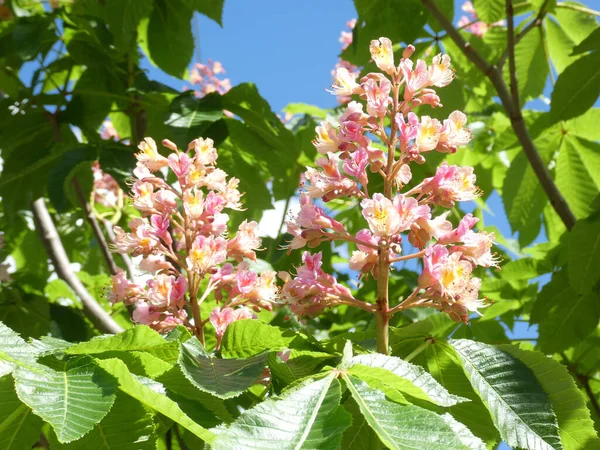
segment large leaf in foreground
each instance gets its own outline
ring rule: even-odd
[[[51,450],[154,450],[156,446],[154,431],[155,427],[152,416],[139,402],[123,393],[119,392],[113,408],[101,422],[89,433],[79,440],[68,444],[60,444],[51,438]]]
[[[422,368],[396,357],[379,354],[355,355],[350,361],[349,372],[369,383],[376,383],[376,386],[386,392],[387,389],[395,389],[408,394],[414,397],[432,402],[441,406],[451,406],[466,400],[450,393]]]
[[[501,345],[501,349],[516,357],[532,370],[540,383],[549,396],[557,418],[561,440],[565,450],[572,450],[600,448],[600,439],[596,433],[584,398],[565,366],[539,352],[528,351],[522,350],[513,345]]]
[[[94,428],[96,424],[102,420],[114,403],[116,387],[115,380],[93,363],[90,359],[85,358],[71,361],[60,371],[38,364],[31,369],[23,368],[17,368],[14,373],[16,392],[22,402],[26,404],[39,416],[51,425],[60,441],[66,443],[80,438]]]
[[[331,374],[317,381],[309,380],[286,392],[279,398],[270,399],[245,412],[231,425],[215,429],[217,437],[212,445],[215,450],[248,450],[252,449],[263,450],[273,449],[280,450],[319,449],[326,450],[339,448],[343,432],[351,424],[350,416],[340,405],[340,384],[332,373]]]
[[[367,422],[387,447],[392,449],[425,448],[429,450],[465,449],[485,449],[483,442],[472,435],[464,426],[460,427],[460,432],[463,436],[459,438],[459,429],[455,433],[456,421],[449,420],[431,411],[412,405],[403,405],[389,401],[383,392],[372,388],[358,378],[345,374],[344,379],[352,396],[358,405]],[[464,443],[462,439],[468,440],[469,444]]]
[[[255,384],[266,366],[268,354],[264,353],[245,359],[228,359],[216,358],[209,355],[202,345],[195,337],[182,344],[179,364],[184,374],[192,384],[202,391],[208,392],[220,398],[229,398],[237,396]]]
[[[449,413],[466,426],[475,434],[481,438],[488,444],[499,442],[499,435],[492,421],[490,414],[478,395],[474,391],[465,373],[453,347],[446,342],[439,340],[432,344],[421,354],[428,370],[447,390],[457,395],[468,398],[471,402],[463,402],[449,408]]]
[[[136,377],[130,373],[126,365],[121,361],[117,359],[97,360],[98,364],[117,379],[119,383],[119,389],[148,407],[160,413],[179,424],[206,442],[211,443],[214,438],[214,434],[196,423],[186,415],[176,403],[170,399],[162,392],[158,392],[140,381],[140,378]],[[156,389],[164,391],[164,387],[156,381],[155,385]]]
[[[516,358],[492,346],[464,339],[451,341],[462,362],[463,367],[475,390],[486,404],[503,439],[510,446],[535,450],[553,450],[562,449],[556,418],[549,398],[529,368]]]
[[[89,341],[76,344],[65,350],[65,353],[73,355],[80,354],[96,354],[111,351],[145,351],[153,349],[158,346],[171,345],[158,333],[147,326],[143,325],[138,325],[115,335],[108,335],[95,337]]]
[[[15,367],[19,365],[27,365],[34,364],[36,352],[34,348],[28,344],[15,332],[1,322],[0,323],[0,377],[12,372]]]
[[[232,357],[241,358],[253,356],[266,350],[277,351],[287,348],[295,336],[294,332],[269,325],[257,320],[243,320],[234,322],[228,326],[223,337],[221,349],[223,355],[227,357]]]
[[[42,424],[42,420],[38,417],[34,415],[29,407],[21,402],[15,393],[14,382],[11,376],[7,376],[0,379],[0,448],[5,449],[30,449],[38,439]]]

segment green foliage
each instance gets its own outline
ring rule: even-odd
[[[539,384],[530,369],[517,359],[491,346],[467,340],[454,340],[452,344],[462,362],[465,371],[474,389],[487,406],[503,439],[508,445],[533,449],[562,449],[556,418],[547,394]]]
[[[217,436],[212,446],[216,449],[265,449],[269,448],[290,449],[311,448],[334,449],[338,448],[344,431],[350,424],[350,416],[339,404],[341,395],[339,383],[333,374],[316,381],[311,379],[288,391],[278,398],[268,400],[241,415],[234,423],[226,427],[215,429]],[[279,433],[273,433],[274,428]]]
[[[193,338],[182,344],[179,364],[186,378],[196,387],[217,397],[225,399],[237,396],[257,382],[266,365],[267,354],[262,353],[246,359],[223,359],[211,357],[201,343],[197,339]]]
[[[2,260],[12,257],[16,271],[0,285],[0,449],[32,448],[43,434],[53,449],[110,449],[225,448],[458,448],[493,448],[501,439],[514,447],[532,449],[597,448],[600,341],[600,219],[600,109],[593,107],[600,92],[598,22],[578,4],[538,0],[514,3],[517,33],[522,33],[515,48],[516,75],[525,125],[547,170],[578,221],[568,232],[521,145],[490,81],[476,68],[419,0],[354,0],[358,18],[351,45],[340,56],[368,73],[373,67],[368,42],[385,35],[394,42],[397,65],[404,45],[417,42],[414,57],[430,62],[432,54],[449,53],[456,77],[442,95],[443,108],[420,107],[422,112],[443,121],[455,109],[466,111],[473,136],[471,146],[452,155],[429,154],[427,163],[414,167],[413,180],[433,175],[438,164],[472,165],[484,194],[473,212],[481,230],[494,231],[502,270],[481,271],[482,295],[492,303],[467,325],[454,323],[443,313],[405,311],[393,317],[390,341],[393,356],[375,355],[374,322],[368,314],[343,306],[301,323],[284,308],[229,325],[217,352],[213,350],[214,335],[208,333],[205,346],[181,326],[165,337],[145,326],[134,326],[115,336],[98,335],[77,293],[55,274],[30,212],[32,200],[45,198],[69,260],[83,266],[77,274],[94,299],[125,327],[131,326],[127,311],[108,305],[109,274],[73,183],[80,184],[85,199],[93,198],[91,164],[95,161],[128,192],[137,142],[146,136],[173,141],[182,148],[197,137],[214,139],[223,169],[241,180],[246,211],[232,213],[231,224],[258,219],[277,201],[295,197],[303,167],[314,163],[314,126],[340,112],[298,102],[282,110],[295,116],[284,124],[253,83],[239,84],[223,95],[214,93],[201,98],[180,90],[194,56],[194,13],[200,13],[223,26],[224,0],[61,0],[56,10],[40,1],[11,0],[0,6],[0,140],[2,144],[0,227],[3,232]],[[490,64],[500,65],[507,51],[506,28],[499,24],[479,38],[465,29],[458,31]],[[282,232],[275,238],[264,238],[261,258],[275,270],[293,271],[300,253],[280,250],[290,237]],[[354,244],[338,248],[322,243],[324,269],[349,282],[346,255],[356,249]],[[332,200],[325,209],[354,233],[364,227],[357,204]],[[414,290],[419,268],[406,264],[391,273],[390,291],[398,299]],[[474,0],[479,19],[490,24],[506,18],[504,0]],[[97,220],[123,227],[135,216],[126,204],[114,215],[95,202]],[[518,323],[538,324],[539,335],[530,344],[509,345]],[[499,195],[513,235],[501,235],[494,207]],[[355,297],[375,304],[374,280],[362,279]],[[104,141],[99,130],[109,117],[120,137]],[[455,24],[453,0],[431,1]],[[547,112],[532,111],[529,100],[545,99]],[[151,78],[158,69],[166,73],[173,88]],[[212,297],[201,308],[204,319],[214,303]],[[463,213],[459,203],[449,219],[453,221]],[[502,76],[509,83],[508,62],[503,63]],[[158,68],[146,71],[144,57]]]
[[[456,433],[452,423],[432,412],[413,405],[401,405],[387,400],[383,392],[369,387],[366,383],[352,376],[345,375],[343,379],[353,398],[356,402],[370,427],[374,430],[381,440],[388,448],[399,449],[413,446],[417,443],[432,449],[445,449],[449,448],[462,449],[474,448],[479,449],[485,448],[483,442],[471,435],[459,437]],[[464,440],[468,440],[468,446]]]
[[[97,423],[108,413],[114,403],[116,386],[115,380],[88,359],[83,358],[60,364],[60,370],[55,370],[46,366],[38,365],[26,368],[17,368],[14,373],[16,392],[22,402],[31,408],[33,412],[51,425],[60,442],[67,443],[78,439],[94,428]]]

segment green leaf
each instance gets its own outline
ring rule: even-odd
[[[179,78],[183,78],[184,73],[193,56],[194,42],[191,26],[193,11],[180,0],[156,0],[146,30],[146,41],[150,60],[161,69],[169,74]]]
[[[426,448],[431,450],[462,449],[485,449],[485,445],[479,440],[478,445],[466,446],[444,418],[433,412],[413,405],[401,405],[387,400],[384,393],[370,387],[364,382],[357,378],[344,373],[343,378],[352,396],[358,405],[367,422],[387,447],[391,449]],[[470,436],[473,443],[477,442],[477,438]]]
[[[244,358],[256,355],[266,350],[275,351],[286,349],[297,336],[292,331],[283,329],[266,324],[258,320],[241,320],[232,323],[227,328],[222,340],[221,349],[222,355],[228,358]]]
[[[538,450],[562,449],[556,419],[549,398],[529,368],[514,357],[492,346],[468,340],[452,340],[451,344],[462,361],[463,367],[474,389],[486,404],[503,439],[510,446]]]
[[[600,439],[596,433],[584,397],[565,366],[539,352],[528,351],[522,350],[513,345],[503,345],[499,348],[516,357],[531,369],[548,395],[557,418],[561,440],[565,450],[576,450],[590,448],[600,448]]]
[[[108,412],[114,403],[116,386],[115,380],[105,372],[88,359],[71,360],[63,365],[63,370],[59,371],[38,364],[31,369],[18,368],[14,373],[16,391],[21,401],[29,406],[35,413],[47,422],[51,424],[60,442],[66,443],[80,438],[91,430]]]
[[[476,11],[479,19],[488,24],[496,22],[506,17],[506,11],[505,2],[502,0],[474,0],[473,4]]]
[[[597,282],[600,278],[600,244],[600,220],[579,220],[569,234],[569,258],[568,267],[570,284],[576,288],[578,292],[583,293],[591,289]]]
[[[106,3],[106,22],[114,37],[114,45],[121,51],[126,52],[135,46],[135,39],[138,25],[142,18],[146,17],[150,14],[153,4],[152,0],[108,0]]]
[[[200,99],[195,97],[193,91],[189,91],[181,94],[173,99],[169,107],[168,119],[164,123],[171,129],[176,144],[186,149],[189,142],[203,135],[209,126],[223,116],[223,108],[221,102],[221,97],[217,94],[210,94]]]
[[[266,365],[268,354],[264,353],[245,359],[226,359],[211,357],[196,338],[192,338],[181,345],[179,364],[186,378],[199,389],[224,399],[234,397],[240,394],[257,382]]]
[[[75,355],[96,354],[111,351],[142,351],[151,350],[157,347],[164,346],[177,347],[177,345],[167,342],[159,333],[144,325],[138,325],[116,335],[108,335],[95,337],[89,341],[73,345],[65,351],[68,354]]]
[[[549,70],[544,50],[544,45],[542,39],[540,29],[534,29],[523,37],[515,47],[515,52],[516,74],[518,82],[519,94],[521,105],[525,104],[526,100],[540,96],[544,89]],[[504,6],[504,1],[499,2]],[[494,3],[494,1],[484,3]]]
[[[537,221],[539,225],[539,219],[548,200],[546,195],[540,183],[524,153],[519,153],[511,162],[507,172],[502,190],[502,197],[507,217],[513,232],[520,232],[531,226]]]
[[[577,218],[584,218],[592,212],[591,201],[599,192],[600,180],[600,172],[597,165],[600,161],[600,145],[577,137],[566,136],[561,147],[557,160],[556,173],[556,185],[567,201],[571,209]]]
[[[0,403],[0,448],[11,450],[12,449],[30,449],[39,438],[40,430],[42,426],[42,421],[39,417],[35,416],[29,408],[20,401],[15,392],[14,380],[10,376],[0,377],[0,398],[2,399]]]
[[[345,450],[369,450],[382,448],[382,444],[378,436],[369,425],[366,418],[361,412],[359,407],[355,401],[350,397],[343,404],[345,408],[352,416],[352,424],[344,433],[341,448]]]
[[[573,56],[572,52],[575,47],[575,43],[571,40],[563,28],[558,24],[552,20],[545,20],[544,23],[545,26],[547,43],[552,63],[558,75],[560,75],[568,66],[581,57],[582,56]]]
[[[280,159],[280,164],[293,165],[300,153],[294,141],[293,134],[283,124],[273,111],[268,103],[260,94],[256,86],[250,83],[244,83],[234,87],[222,97],[223,108],[240,117],[244,123],[263,138],[272,151],[272,162],[276,163],[275,159]]]
[[[573,55],[584,53],[590,51],[595,51],[600,50],[600,28],[596,28],[591,34],[578,45],[573,50]]]
[[[545,273],[550,272],[552,268],[548,266],[545,262],[531,258],[523,258],[511,261],[503,265],[501,275],[502,279],[511,281],[518,280],[529,280],[537,277]]]
[[[314,105],[302,103],[288,103],[282,111],[293,115],[300,114],[307,114],[316,118],[325,119],[327,115],[328,111]]]
[[[415,359],[422,359],[430,373],[449,391],[456,395],[469,399],[471,402],[463,402],[449,408],[449,412],[455,418],[465,425],[476,435],[490,445],[499,442],[499,436],[488,411],[480,398],[474,391],[462,368],[460,360],[453,347],[446,342],[437,340]]]
[[[176,365],[155,380],[159,382],[167,389],[170,394],[173,393],[180,397],[192,399],[213,412],[216,417],[226,422],[230,422],[234,419],[227,407],[226,401],[218,398],[208,393],[199,390],[184,376],[180,367]]]
[[[131,374],[124,363],[117,359],[108,359],[106,360],[98,360],[97,364],[115,377],[116,377],[119,383],[119,389],[148,407],[164,415],[182,426],[204,441],[210,444],[215,437],[213,433],[197,424],[184,413],[179,406],[165,395],[159,390],[164,389],[160,383],[154,382],[159,393],[147,385],[142,383],[139,378]]]
[[[556,82],[551,98],[551,116],[554,121],[567,120],[578,116],[584,113],[593,106],[600,93],[600,73],[597,69],[600,65],[600,52],[594,52],[575,61],[561,73]]]
[[[556,306],[546,312],[547,316],[540,321],[539,330],[539,345],[541,350],[548,353],[560,352],[574,345],[582,340],[595,330],[600,320],[600,295],[593,291],[582,294],[578,294],[572,286],[568,286],[560,297],[556,296]],[[540,302],[539,297],[536,306]]]
[[[9,374],[18,366],[29,367],[36,363],[36,352],[34,348],[23,340],[20,336],[0,321],[0,377]]]
[[[377,387],[385,392],[395,389],[414,397],[434,403],[441,406],[451,406],[467,400],[467,399],[451,394],[428,373],[422,368],[396,357],[379,354],[355,355],[350,361],[349,372],[367,382],[377,382]]]
[[[218,436],[212,445],[215,450],[277,449],[282,450],[316,449],[331,450],[339,448],[343,432],[350,424],[350,416],[340,405],[340,385],[333,373],[317,381],[311,379],[294,388],[287,391],[278,398],[269,399],[246,411],[233,424],[213,429]]]
[[[399,2],[392,0],[355,0],[354,4],[358,15],[358,20],[353,32],[353,43],[342,53],[342,59],[357,65],[365,65],[370,61],[369,42],[373,39],[377,39],[382,36],[388,37],[395,44],[403,42],[412,44],[418,37],[426,36],[423,30],[428,18],[427,12],[423,5],[417,0],[406,0]]]
[[[50,437],[52,450],[144,450],[156,450],[156,443],[155,427],[152,415],[136,400],[122,393],[117,393],[115,404],[103,420],[89,433],[79,440],[68,444],[61,444]]]
[[[190,8],[195,10],[203,14],[213,20],[218,24],[222,26],[223,25],[222,20],[223,10],[224,4],[224,0],[183,0],[183,3]]]

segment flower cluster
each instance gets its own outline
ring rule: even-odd
[[[260,274],[251,269],[250,262],[256,260],[256,252],[261,246],[256,222],[243,221],[234,236],[228,236],[228,209],[241,210],[241,194],[238,189],[239,179],[231,178],[216,165],[218,155],[211,139],[196,139],[189,144],[187,151],[181,151],[171,141],[163,140],[163,146],[171,152],[163,157],[150,137],[140,143],[131,195],[132,202],[142,215],[129,221],[130,233],[115,226],[115,248],[117,252],[142,257],[138,267],[152,275],[144,286],[129,281],[123,271],[112,277],[111,300],[136,306],[132,316],[136,322],[146,324],[158,330],[167,331],[180,324],[190,327],[197,335],[202,336],[204,325],[210,321],[215,328],[219,342],[229,322],[254,316],[251,310],[270,309],[277,292],[274,272],[266,271]],[[214,308],[209,317],[202,320],[199,305],[212,295],[221,305]],[[172,186],[165,180],[169,170],[178,181]],[[188,317],[190,308],[194,319]]]
[[[442,105],[435,89],[448,85],[455,78],[448,55],[433,56],[431,64],[410,58],[416,49],[408,45],[396,65],[391,41],[386,38],[371,41],[370,52],[381,73],[370,73],[358,80],[355,74],[342,67],[338,69],[330,92],[338,96],[358,96],[363,102],[351,101],[339,118],[339,127],[323,121],[316,129],[315,147],[322,156],[316,162],[316,168],[308,168],[305,174],[299,213],[286,224],[293,238],[288,248],[314,247],[325,241],[344,241],[356,246],[349,261],[349,267],[364,276],[373,276],[386,285],[390,265],[412,258],[422,258],[424,267],[416,290],[400,304],[383,314],[391,315],[399,310],[418,306],[435,308],[448,313],[456,321],[467,321],[470,313],[484,305],[478,297],[480,280],[471,276],[475,266],[497,267],[497,260],[491,252],[494,234],[472,230],[478,220],[467,213],[456,227],[447,219],[449,211],[436,215],[440,208],[451,208],[458,202],[470,201],[481,195],[472,167],[458,167],[445,163],[438,167],[434,175],[419,182],[412,179],[411,164],[423,164],[428,152],[454,153],[471,140],[466,115],[457,110],[441,121],[427,115],[417,116],[414,108],[424,105],[438,107]],[[285,282],[281,294],[295,312],[313,315],[334,304],[351,304],[371,311],[375,306],[355,299],[350,291],[321,269],[321,256],[306,252],[295,276],[280,274]],[[354,199],[360,206],[366,227],[354,235],[317,205],[340,197]],[[369,172],[383,176],[383,192],[369,192]],[[418,252],[403,255],[403,233]],[[377,312],[387,308],[388,298],[378,298]],[[375,140],[383,144],[387,151],[382,151]]]
[[[343,30],[340,35],[339,41],[342,45],[341,51],[343,51],[352,43],[353,35],[352,31],[356,25],[356,19],[352,19],[346,22],[347,31]],[[332,72],[332,76],[336,76],[337,71],[340,69],[345,69],[350,74],[356,78],[360,74],[360,69],[356,66],[340,58],[339,58],[333,71]],[[351,100],[351,96],[346,95],[344,96],[337,96],[338,103],[343,105],[347,103]]]
[[[190,73],[189,79],[194,87],[195,95],[198,97],[202,97],[213,92],[217,92],[222,95],[231,89],[231,81],[227,78],[220,78],[226,73],[225,70],[220,62],[209,59],[207,64],[197,63]]]
[[[503,20],[490,24],[485,23],[480,20],[471,1],[466,1],[461,8],[467,15],[461,17],[458,22],[458,26],[468,31],[481,38],[485,35],[490,28],[497,26],[502,26],[506,23]]]

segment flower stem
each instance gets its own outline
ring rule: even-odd
[[[204,331],[204,325],[202,321],[199,303],[196,297],[196,295],[192,295],[190,300],[192,313],[194,320],[195,330],[195,334],[198,339],[204,347],[205,344]]]

